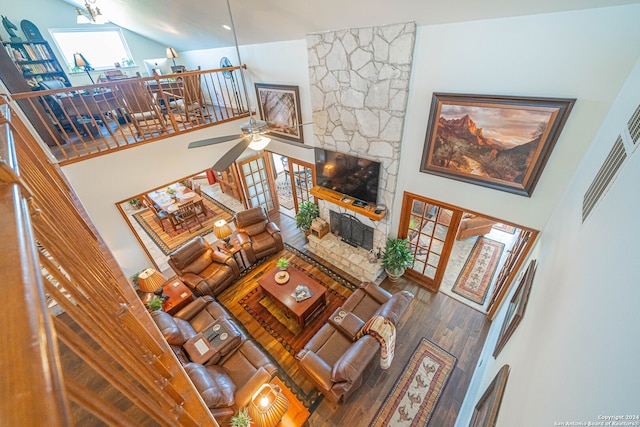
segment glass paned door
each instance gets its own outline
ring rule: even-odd
[[[310,193],[311,188],[315,185],[315,165],[307,163],[291,158],[289,158],[289,176],[292,177],[291,182],[294,198],[295,211],[297,214],[299,205],[303,202],[310,200],[315,202],[315,198]]]
[[[278,205],[274,180],[272,175],[269,157],[265,152],[256,156],[238,162],[240,173],[243,181],[246,194],[246,200],[249,208],[263,206],[269,214],[275,213]]]
[[[455,231],[458,226],[462,212],[458,210],[445,207],[434,202],[409,193],[405,193],[401,221],[398,236],[406,238],[414,255],[414,265],[407,270],[407,274],[431,290],[437,291],[444,275],[444,271],[453,245]]]

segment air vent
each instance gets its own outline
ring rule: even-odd
[[[632,140],[634,144],[637,144],[640,139],[640,104],[630,119],[628,123],[628,129]]]
[[[584,223],[590,213],[613,179],[622,164],[627,157],[621,136],[618,137],[611,150],[583,198],[582,221]]]

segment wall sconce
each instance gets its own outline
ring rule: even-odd
[[[84,67],[84,71],[86,72],[90,79],[93,85],[95,83],[89,71],[94,70],[94,69],[84,57],[81,53],[75,53],[73,54],[74,64],[77,67]]]
[[[227,248],[231,247],[230,242],[230,238],[232,231],[230,227],[224,219],[214,222],[214,233],[218,239],[222,239],[225,243]]]
[[[251,401],[248,406],[248,411],[252,421],[256,423],[258,427],[274,427],[281,419],[288,409],[288,401],[284,396],[278,386],[274,386],[270,384],[263,384],[260,388],[253,396]]]
[[[145,304],[155,295],[164,299],[169,296],[163,294],[163,286],[166,282],[166,278],[156,270],[152,268],[147,268],[138,275],[138,285],[140,290],[146,293],[142,300]]]

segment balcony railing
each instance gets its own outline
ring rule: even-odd
[[[210,126],[248,116],[247,102],[242,87],[240,66],[221,69],[186,72],[172,75],[122,79],[94,85],[21,93],[11,95],[19,104],[28,103],[35,112],[29,118],[56,159],[62,164],[66,164],[170,136],[195,129]]]

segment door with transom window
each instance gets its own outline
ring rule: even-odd
[[[263,206],[269,215],[271,215],[277,212],[278,203],[270,157],[265,151],[260,154],[237,162],[245,193],[245,198],[249,208]]]
[[[407,269],[405,274],[431,291],[437,292],[441,284],[454,241],[456,232],[462,215],[462,211],[435,201],[413,194],[404,192],[402,214],[398,233],[398,237],[407,239],[414,256],[413,266]]]

